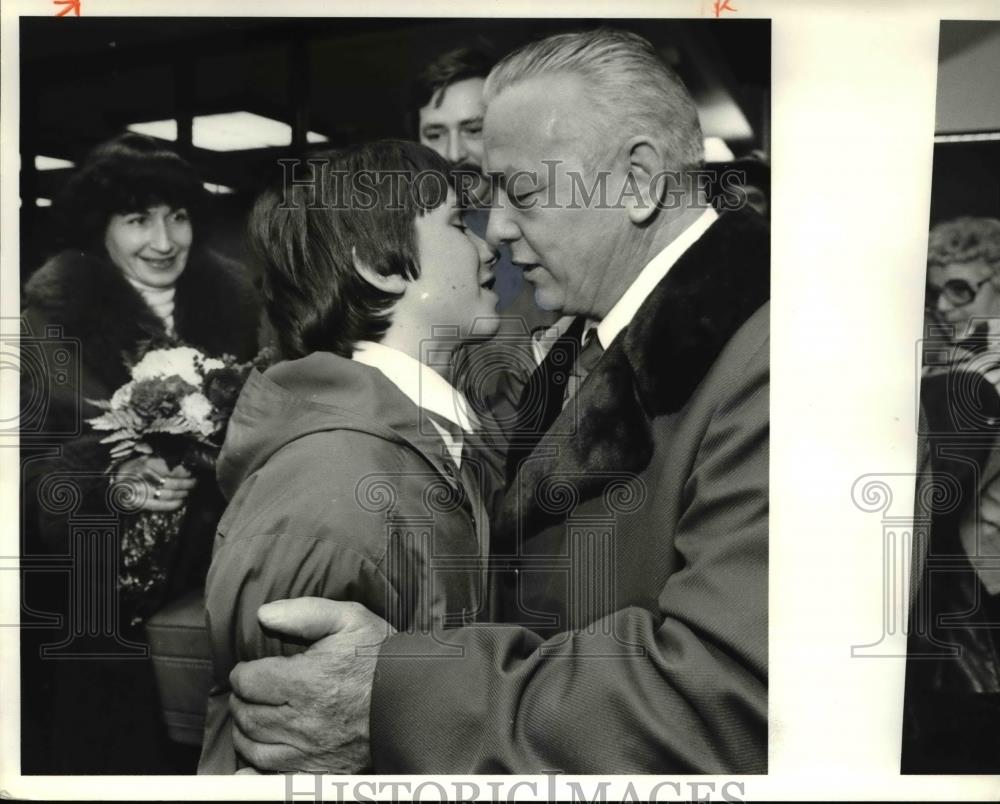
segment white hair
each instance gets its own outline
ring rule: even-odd
[[[703,162],[703,140],[695,104],[679,76],[666,65],[646,39],[632,32],[603,28],[591,31],[559,34],[524,46],[504,57],[490,72],[484,87],[484,99],[487,104],[511,86],[535,77],[563,73],[575,74],[584,79],[585,90],[592,104],[600,136],[595,138],[603,147],[639,133],[649,135],[663,146],[673,169],[685,171],[699,168]]]

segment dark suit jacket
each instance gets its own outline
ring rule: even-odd
[[[493,533],[507,626],[460,627],[433,641],[419,635],[398,635],[385,642],[378,663],[371,710],[372,753],[377,772],[491,773],[757,773],[766,772],[769,365],[769,231],[763,220],[747,212],[724,215],[682,256],[614,342],[520,470],[505,497]]]

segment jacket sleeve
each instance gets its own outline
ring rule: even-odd
[[[266,534],[260,533],[237,539],[218,539],[206,585],[206,624],[212,644],[214,679],[208,702],[199,774],[232,774],[246,764],[235,753],[231,733],[229,673],[237,663],[274,655],[290,655],[304,651],[307,646],[263,631],[257,620],[257,610],[263,604],[274,600],[310,596],[361,602],[375,612],[385,612],[394,593],[375,564],[363,555],[315,534],[305,533]]]
[[[100,382],[82,361],[78,343],[69,338],[50,336],[48,331],[56,324],[41,311],[29,308],[23,313],[24,331],[21,347],[22,363],[20,390],[23,465],[22,514],[25,528],[39,536],[41,549],[63,552],[68,550],[67,512],[59,497],[68,493],[77,501],[74,510],[81,513],[102,514],[116,513],[108,489],[109,447],[100,440],[107,434],[95,431],[87,424],[86,419],[100,414],[100,410],[89,403],[87,399],[108,399],[113,391]]]
[[[214,556],[206,586],[206,607],[214,644],[231,654],[223,662],[229,669],[237,663],[267,656],[297,653],[305,649],[303,645],[286,643],[262,631],[256,617],[258,607],[273,600],[311,596],[357,601],[383,616],[393,605],[394,593],[378,566],[367,557],[328,539],[307,534],[258,534],[223,544]]]
[[[441,634],[436,640],[401,634],[388,639],[380,654],[372,698],[371,729],[374,766],[379,773],[540,773],[766,773],[767,741],[768,370],[766,340],[722,398],[710,421],[687,481],[691,499],[678,525],[674,541],[685,562],[663,585],[656,612],[626,607],[582,631],[559,635],[547,641],[518,626],[465,627]]]

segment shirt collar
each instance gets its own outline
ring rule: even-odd
[[[686,250],[692,246],[718,218],[718,213],[710,205],[693,223],[663,249],[645,266],[637,277],[604,318],[596,325],[598,338],[602,347],[606,350],[617,336],[631,321],[645,300]],[[583,333],[585,339],[588,330],[595,325],[588,323]]]
[[[379,343],[366,341],[357,344],[352,357],[355,361],[377,369],[417,406],[446,420],[467,433],[475,432],[475,421],[464,395],[434,370],[416,359],[399,350]]]

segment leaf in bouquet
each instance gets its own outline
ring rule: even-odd
[[[100,443],[108,444],[129,440],[135,441],[138,434],[130,431],[122,430],[118,430],[101,439]]]
[[[134,437],[116,442],[110,449],[110,455],[114,457],[120,454],[134,451],[138,442]]]
[[[174,435],[194,435],[198,434],[197,428],[187,419],[181,415],[176,415],[171,417],[158,419],[145,428],[145,431],[149,433],[160,433]]]
[[[87,423],[95,430],[112,430],[119,429],[120,425],[117,421],[109,412],[93,418],[87,419]]]
[[[138,457],[143,454],[136,449],[135,442],[130,442],[128,447],[124,447],[120,445],[109,453],[109,464],[106,470],[109,474],[114,474],[122,464],[133,458]]]
[[[109,412],[109,416],[117,425],[121,429],[135,430],[140,428],[143,424],[143,420],[139,415],[129,408],[125,408]]]
[[[144,420],[128,408],[109,411],[88,421],[95,430],[119,430],[128,432],[133,434],[142,429]]]
[[[97,400],[85,398],[85,402],[99,409],[107,411],[111,411],[111,404],[110,400]]]

